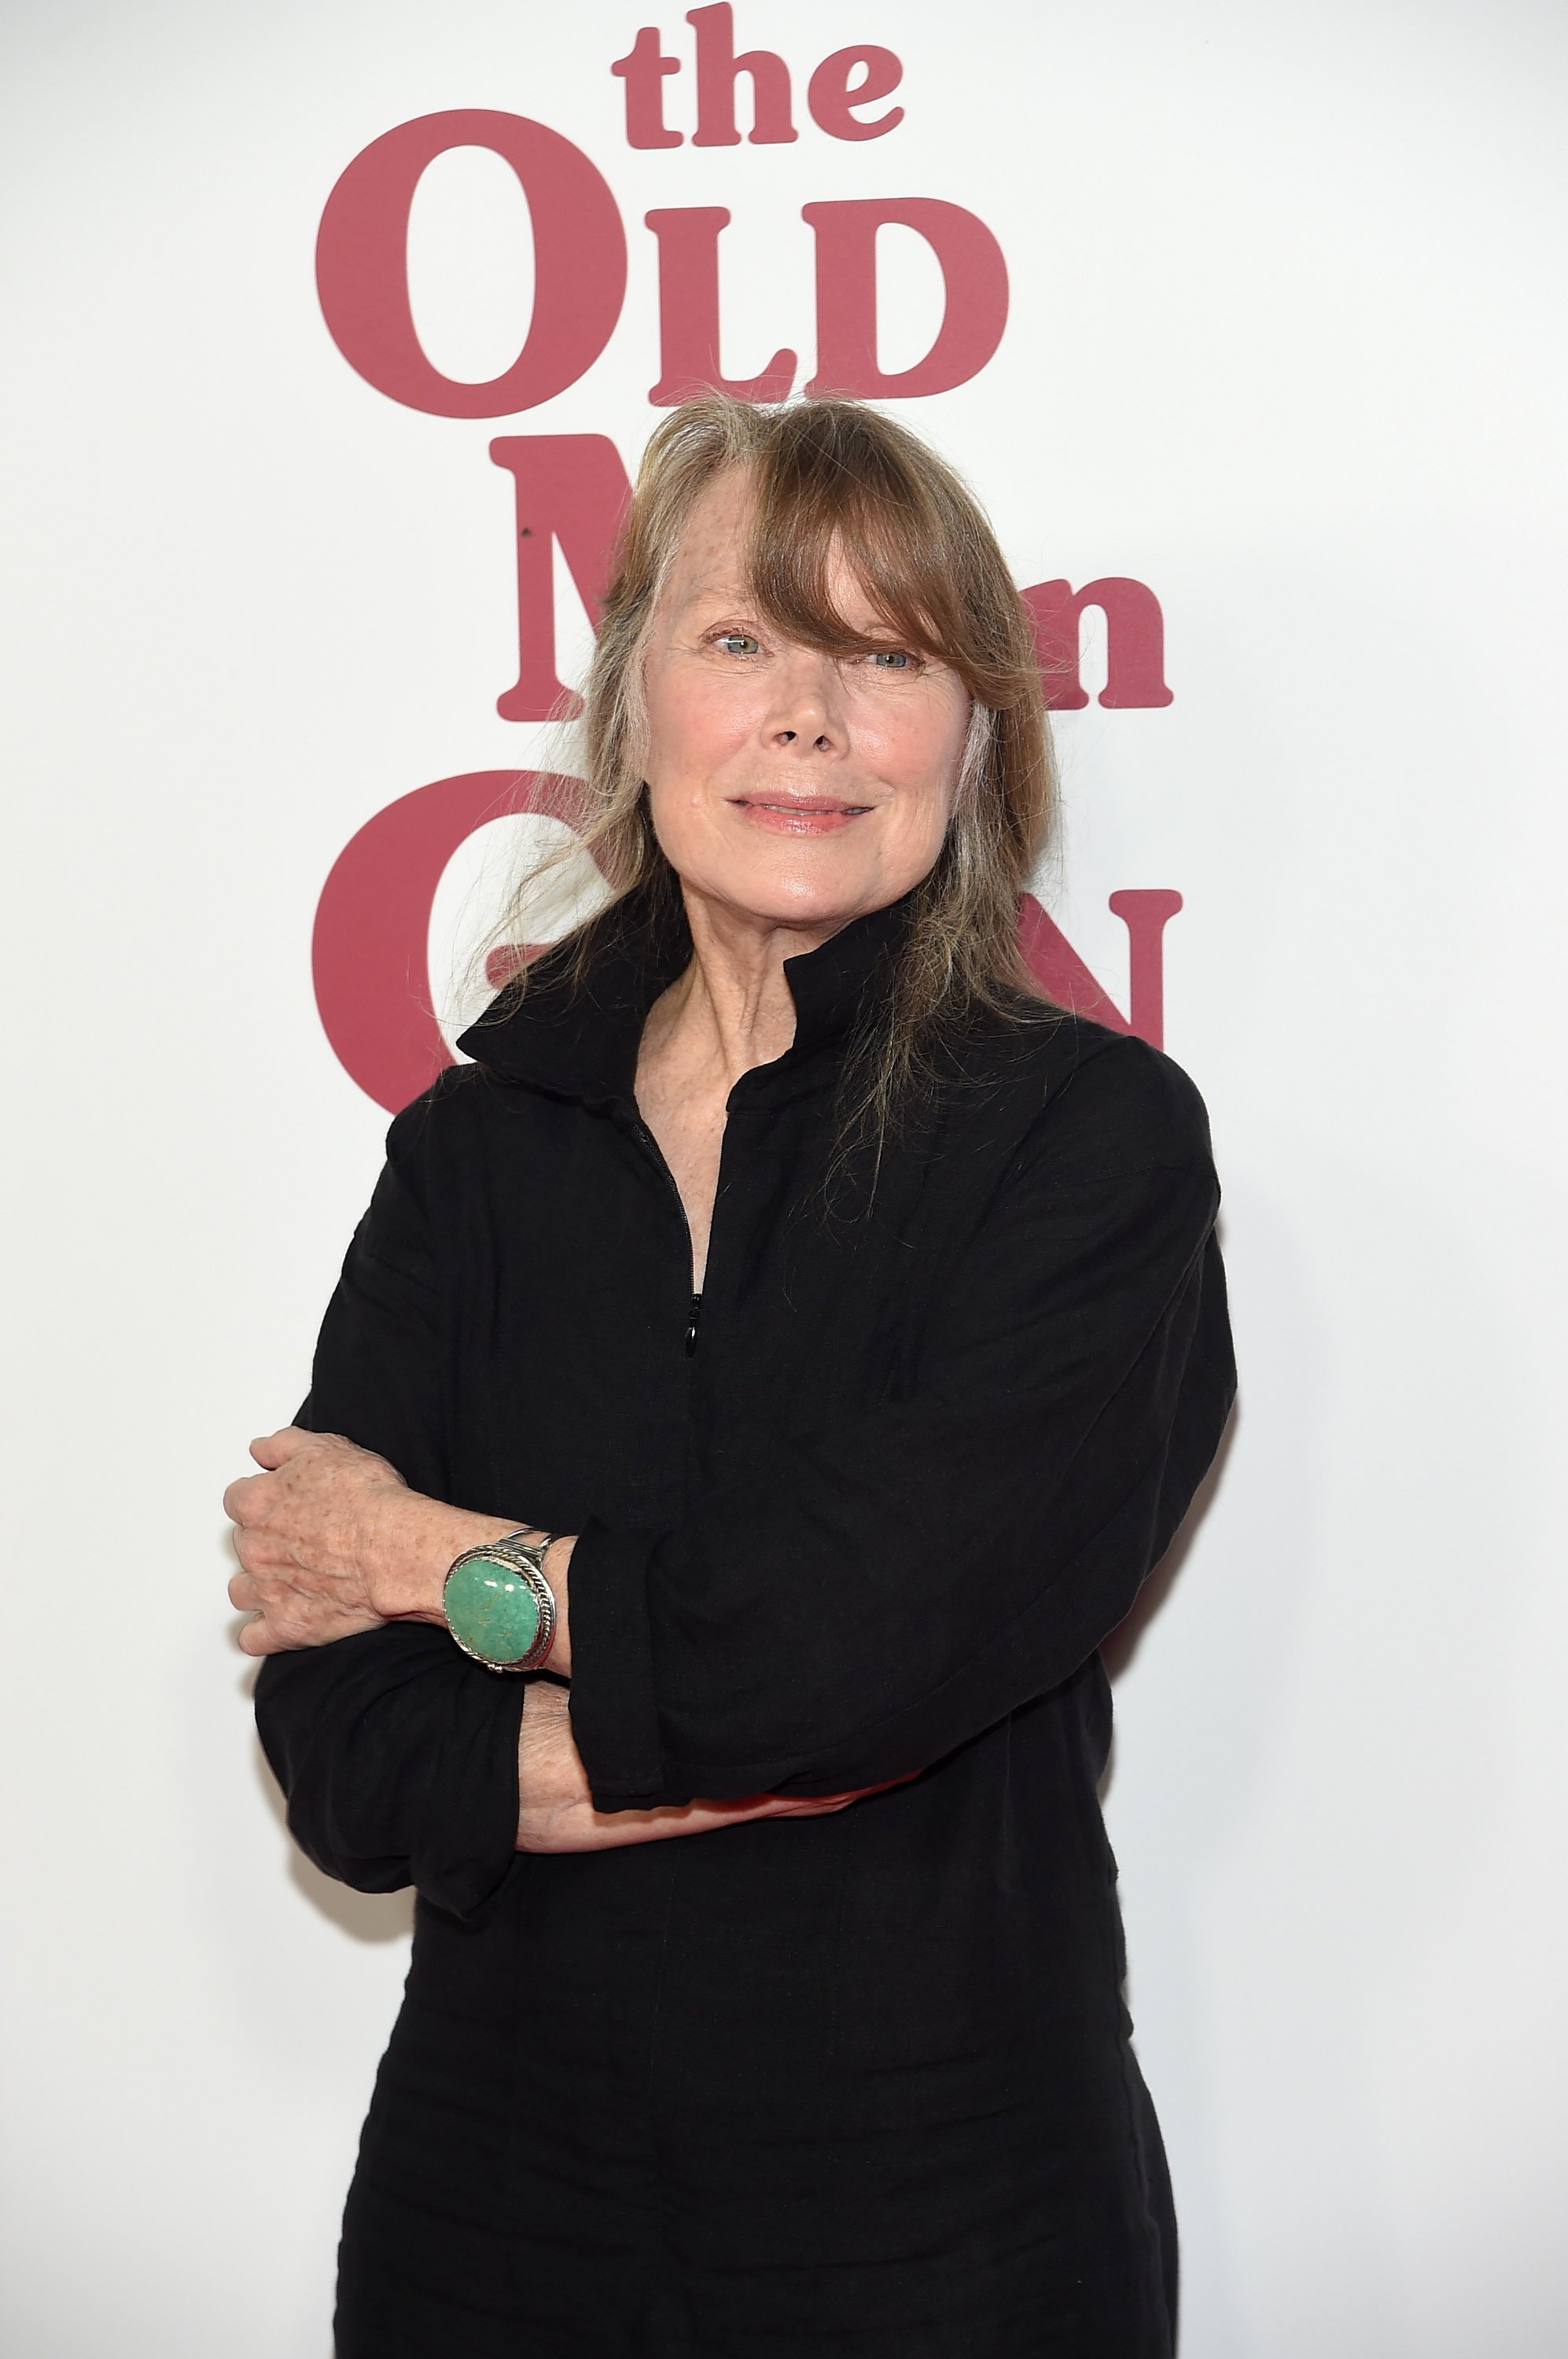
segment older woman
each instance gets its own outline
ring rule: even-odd
[[[1214,1451],[1234,1388],[1206,1126],[1194,1090],[1160,1054],[1041,1004],[1015,951],[1016,908],[1051,818],[1046,724],[1027,623],[986,522],[953,475],[905,430],[848,402],[752,408],[709,399],[672,413],[649,444],[597,647],[584,723],[599,853],[617,897],[501,993],[454,1069],[392,1125],[387,1163],[323,1324],[308,1408],[230,1491],[262,1734],[301,1845],[333,1877],[419,1894],[411,1972],[366,2123],[341,2247],[339,2359],[794,2359],[828,2351],[855,2359],[1160,2359],[1172,2346],[1174,2229],[1157,2126],[1128,2044],[1114,1870],[1096,1804],[1110,1711],[1097,1649],[1168,1543]]]

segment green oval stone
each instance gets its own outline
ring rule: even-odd
[[[540,1625],[540,1609],[533,1590],[520,1575],[498,1560],[480,1557],[459,1567],[449,1578],[444,1601],[449,1625],[466,1646],[487,1662],[503,1666],[521,1659],[535,1641]]]

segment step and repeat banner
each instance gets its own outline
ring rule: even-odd
[[[336,2215],[407,1957],[408,1904],[332,1888],[292,1853],[250,1734],[218,1495],[304,1391],[314,1330],[396,1110],[455,1054],[483,939],[523,862],[564,849],[527,929],[542,941],[593,905],[598,881],[553,776],[628,479],[658,419],[704,384],[765,401],[821,388],[881,402],[957,462],[990,509],[1032,614],[1065,769],[1063,843],[1019,913],[1026,954],[1053,994],[1168,1049],[1209,1099],[1225,1193],[1243,1400],[1208,1493],[1115,1649],[1119,1728],[1106,1808],[1121,1864],[1139,2051],[1167,2127],[1184,2232],[1183,2359],[1548,2359],[1568,2338],[1568,2293],[1552,2182],[1568,2077],[1562,2026],[1562,1491],[1561,739],[1567,20],[1519,0],[1057,5],[1059,0],[725,0],[688,10],[504,0],[72,0],[1,11],[7,500],[5,736],[10,1089],[5,1749],[9,1770],[4,2346],[33,2359],[327,2359]]]

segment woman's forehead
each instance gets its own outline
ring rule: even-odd
[[[706,601],[755,597],[755,585],[751,578],[752,532],[756,504],[755,488],[746,469],[727,469],[704,487],[687,516],[666,582],[663,603],[672,613]],[[824,551],[822,587],[834,612],[852,625],[880,618],[880,611],[860,570],[849,559],[836,532]]]
[[[744,471],[730,468],[713,479],[697,497],[683,524],[669,578],[670,592],[682,599],[709,587],[731,591],[742,587],[747,571],[749,528],[755,502],[752,485]]]

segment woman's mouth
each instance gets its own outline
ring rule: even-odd
[[[756,824],[767,830],[798,835],[819,835],[839,831],[873,807],[826,797],[796,797],[776,794],[746,796],[732,799],[732,807]]]

